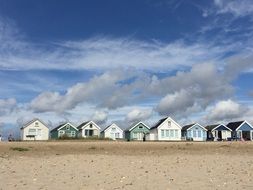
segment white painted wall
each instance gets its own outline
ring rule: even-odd
[[[170,127],[167,120],[164,121],[166,122],[163,122],[160,126],[159,128],[158,126],[158,140],[165,140],[180,141],[181,139],[181,129],[177,124],[172,121],[171,120],[171,124]],[[177,137],[173,136],[175,137],[162,137],[161,131],[163,130],[167,130],[165,129],[170,129],[177,130]]]
[[[158,136],[157,129],[152,129],[154,130],[150,130],[150,132],[147,136],[147,140],[153,141],[158,140]]]
[[[226,130],[222,130],[222,136],[223,140],[227,140],[227,138],[231,138],[231,131]],[[214,130],[213,132],[212,130],[212,134],[214,138],[214,141],[217,141],[218,137],[218,131]]]
[[[181,126],[174,121],[174,120],[169,117],[157,128],[151,130],[149,136],[148,135],[148,140],[168,141],[181,141]],[[175,130],[177,130],[177,136],[174,135],[172,138],[170,135],[168,137],[166,134],[166,130],[173,130],[175,135]],[[164,130],[165,134],[163,137],[162,135],[162,130]]]
[[[85,134],[85,129],[88,129],[93,130],[93,136],[98,136],[99,138],[100,134],[100,128],[93,122],[89,122],[89,123],[85,125],[83,129],[81,131],[81,137],[87,137]],[[90,127],[90,124],[92,124],[92,127]]]
[[[43,124],[43,123],[38,120],[36,120],[24,128],[22,129],[21,130],[21,140],[48,140],[49,138],[49,131],[48,127]],[[35,130],[34,131],[35,138],[32,138],[26,136],[31,134],[30,132],[29,134],[29,129]]]
[[[119,134],[119,138],[122,139],[123,137],[123,130],[122,130],[115,124],[113,124],[107,128],[104,132],[103,137],[106,138],[110,138],[114,140],[116,139],[116,135],[114,134],[118,133]]]

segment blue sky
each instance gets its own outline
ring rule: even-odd
[[[150,124],[165,116],[172,116],[181,124],[196,122],[203,124],[225,122],[233,120],[246,119],[252,122],[253,106],[253,51],[253,6],[250,0],[211,0],[207,1],[189,0],[143,0],[130,2],[117,0],[101,1],[94,0],[88,1],[27,0],[23,1],[13,0],[0,0],[0,7],[0,133],[14,133],[21,124],[37,116],[53,127],[66,120],[78,124],[85,120],[93,119],[103,126],[115,121],[124,128],[133,122],[142,120]]]

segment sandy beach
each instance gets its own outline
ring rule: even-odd
[[[0,142],[0,190],[17,189],[100,189],[191,189],[253,189],[253,142],[141,142],[123,142],[101,141],[97,142],[75,141],[58,141],[54,142]]]

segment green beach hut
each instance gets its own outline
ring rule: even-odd
[[[127,129],[125,131],[125,138],[129,141],[135,140],[140,141],[146,140],[145,139],[147,134],[149,134],[150,127],[149,127],[145,124],[143,122],[139,122],[137,123],[136,123],[132,125]]]
[[[78,129],[72,124],[68,122],[66,123],[64,123],[60,125],[52,130],[50,132],[51,139],[58,139],[62,137],[66,137],[64,136],[71,138],[77,138],[78,133]]]

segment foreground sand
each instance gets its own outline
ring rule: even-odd
[[[199,143],[183,142],[95,142],[62,141],[60,142],[22,142],[0,143],[0,189],[29,189],[33,190],[38,189],[140,189],[231,189],[253,189],[253,142],[210,142]],[[21,147],[28,148],[28,151],[14,151],[10,147]]]

